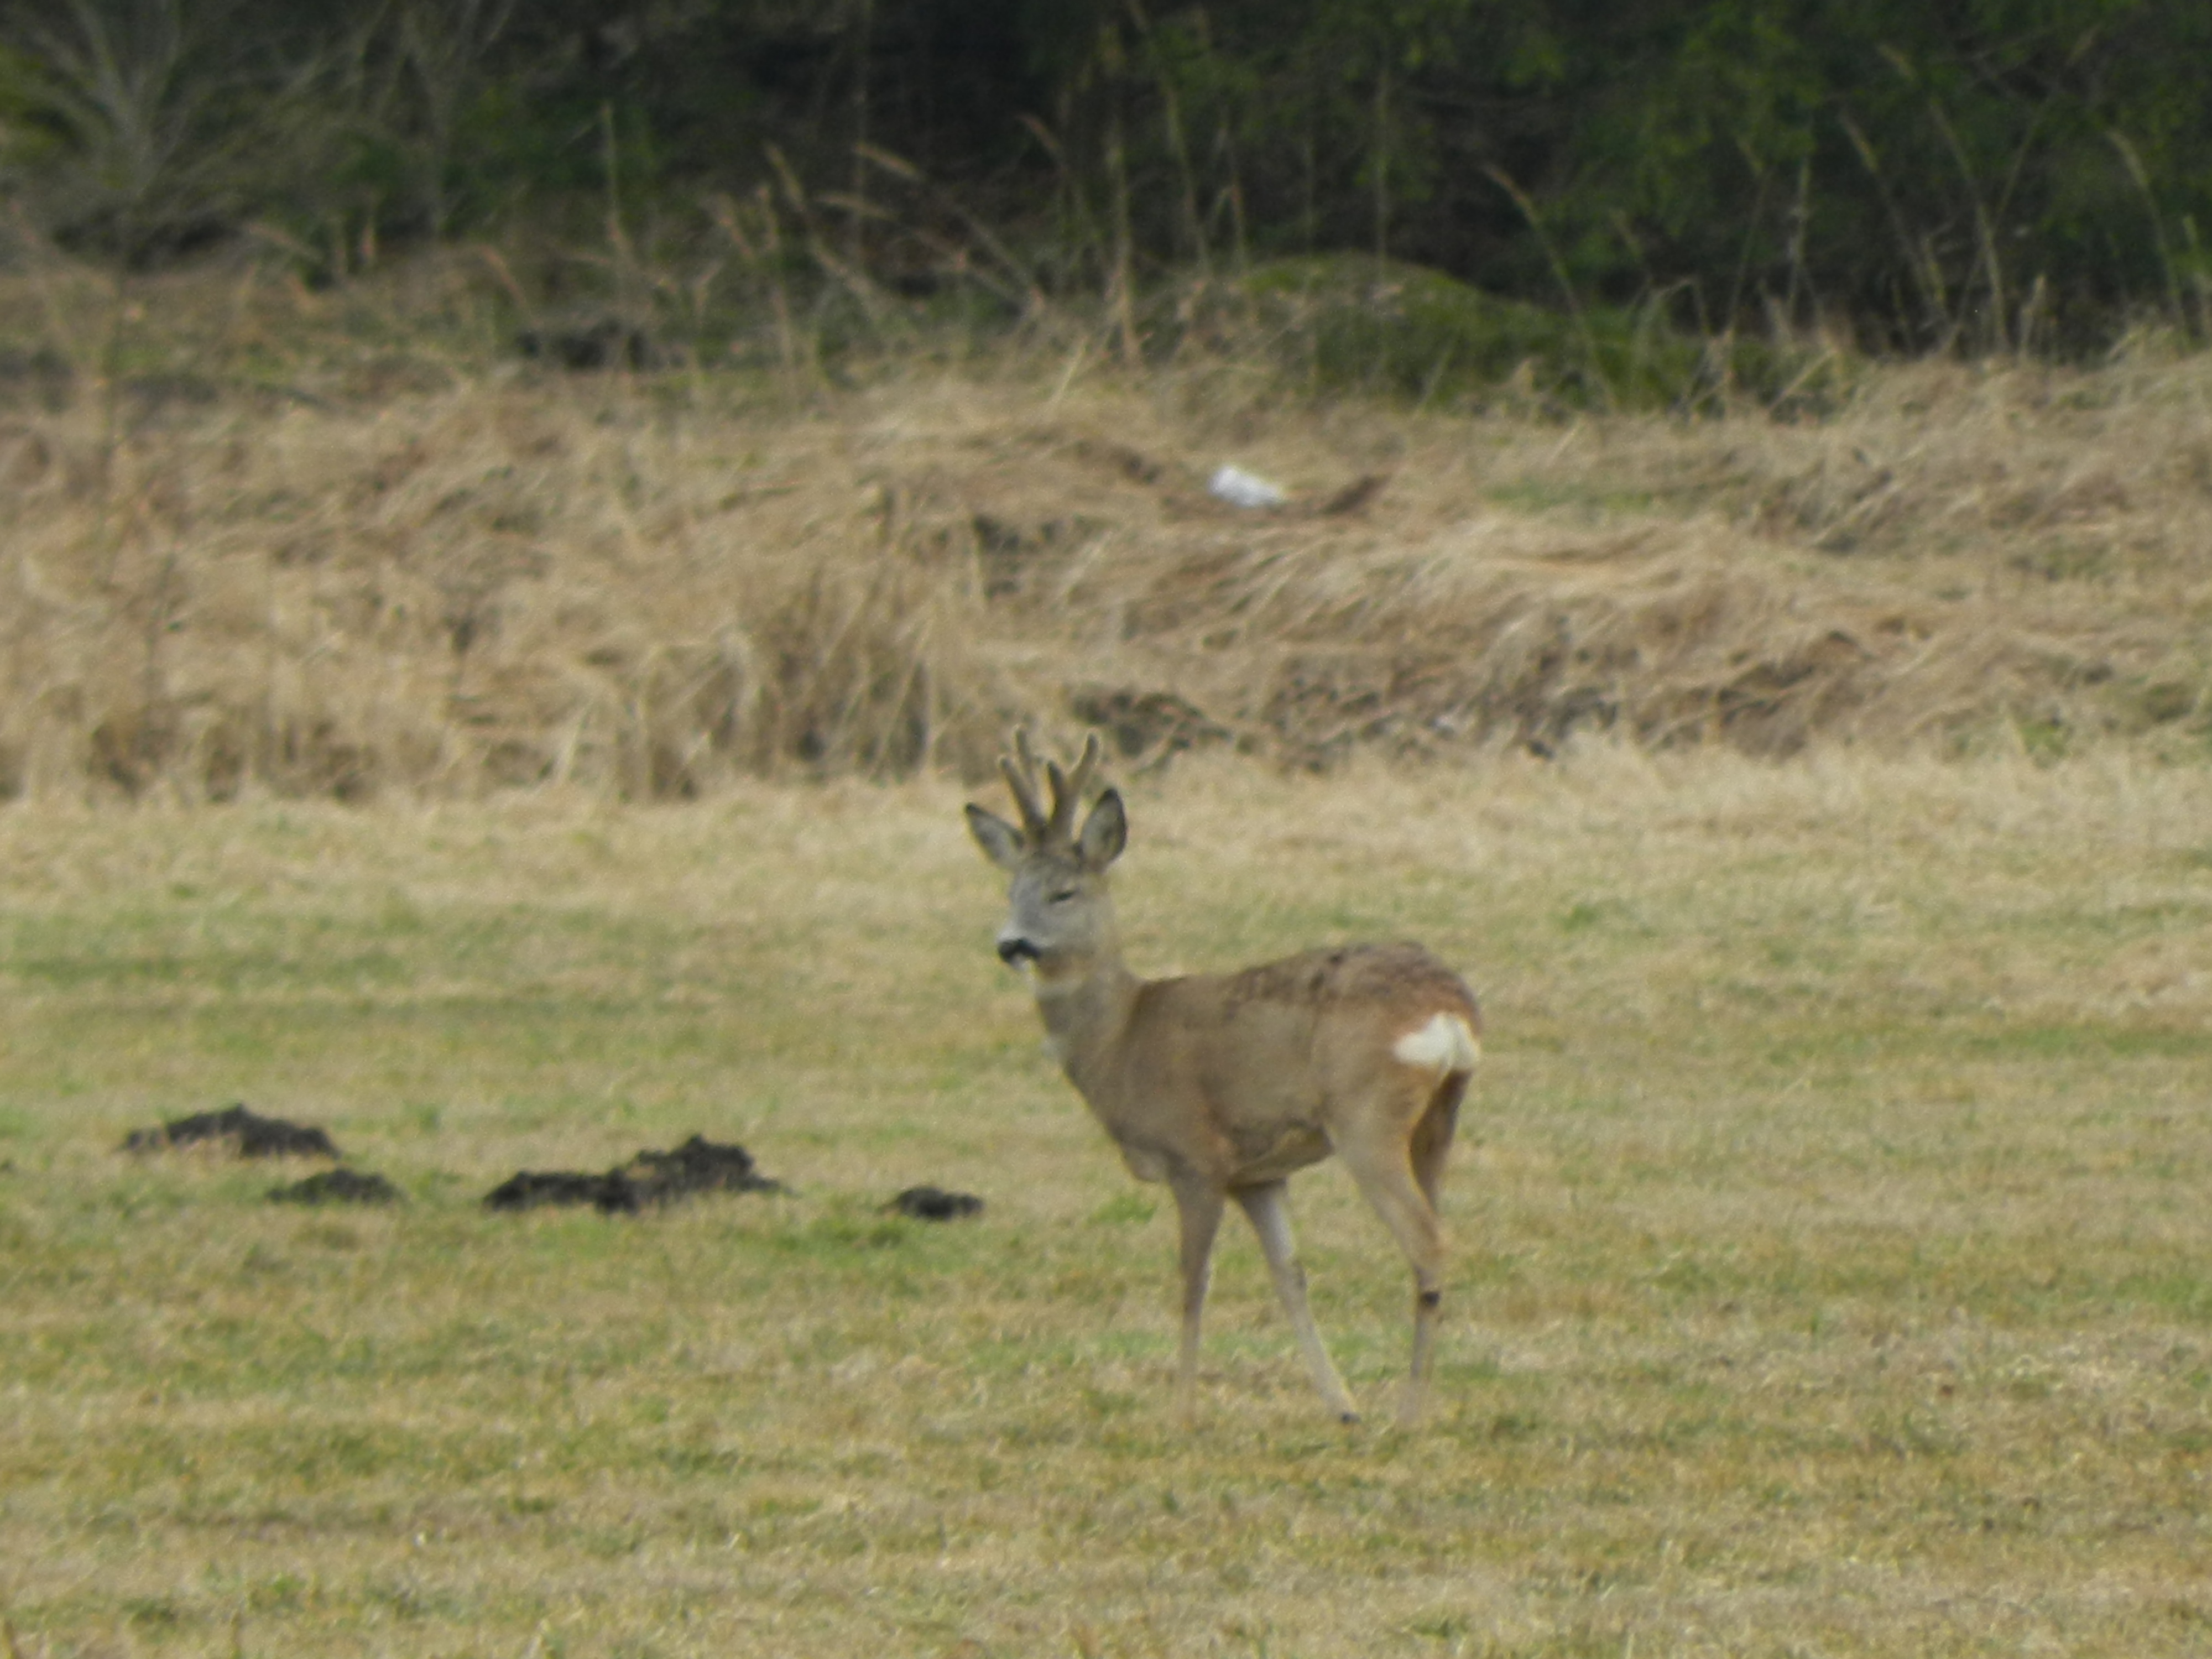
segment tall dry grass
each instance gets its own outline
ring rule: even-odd
[[[1299,399],[1264,371],[1214,359],[1130,375],[1037,352],[888,369],[856,387],[690,367],[651,374],[563,375],[502,358],[491,266],[460,260],[320,295],[246,265],[113,289],[51,264],[0,293],[0,474],[11,512],[0,568],[0,787],[11,793],[363,794],[568,784],[632,799],[695,795],[735,775],[979,769],[1015,717],[1103,724],[1130,763],[1215,742],[1310,766],[1365,750],[1440,755],[1516,742],[1545,753],[1588,731],[1777,756],[1833,740],[1894,750],[2017,744],[2039,753],[2117,738],[2200,756],[2212,723],[2212,558],[2200,529],[2212,482],[2212,364],[2143,349],[2095,371],[1940,363],[1868,370],[1826,418],[1556,416],[1510,406],[1455,416]],[[1258,514],[1214,503],[1202,480],[1232,459],[1287,483],[1294,507]]]

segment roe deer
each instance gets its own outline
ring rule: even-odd
[[[1341,1420],[1356,1421],[1354,1405],[1313,1322],[1289,1224],[1286,1176],[1336,1153],[1410,1260],[1416,1283],[1412,1370],[1401,1416],[1410,1425],[1421,1409],[1439,1316],[1443,1243],[1435,1206],[1462,1100],[1480,1050],[1476,1000],[1457,975],[1415,945],[1368,945],[1314,951],[1229,974],[1140,980],[1122,964],[1106,874],[1127,840],[1124,803],[1109,787],[1073,828],[1100,751],[1093,732],[1072,774],[1048,762],[1049,811],[1040,805],[1036,763],[1024,732],[1016,734],[1017,757],[1000,763],[1022,820],[1019,830],[974,804],[965,809],[972,835],[988,856],[1011,875],[1011,913],[996,941],[1002,960],[1028,969],[1052,1051],[1137,1178],[1169,1185],[1179,1210],[1183,1306],[1176,1401],[1186,1419],[1194,1407],[1197,1356],[1212,1243],[1226,1201],[1234,1199],[1253,1225],[1316,1388]]]

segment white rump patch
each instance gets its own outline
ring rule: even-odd
[[[1419,1028],[1400,1037],[1391,1048],[1395,1057],[1408,1066],[1446,1073],[1472,1072],[1480,1055],[1480,1044],[1467,1020],[1460,1015],[1439,1012]]]

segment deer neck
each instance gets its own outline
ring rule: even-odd
[[[1105,1070],[1106,1057],[1117,1048],[1127,1026],[1141,981],[1125,967],[1116,945],[1110,944],[1079,962],[1059,964],[1055,972],[1039,975],[1034,985],[1037,1005],[1052,1048],[1070,1079],[1087,1097],[1091,1094],[1090,1082]]]

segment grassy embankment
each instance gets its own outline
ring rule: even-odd
[[[1085,343],[898,368],[845,392],[808,373],[563,376],[503,360],[479,266],[424,266],[405,287],[312,295],[258,276],[143,289],[143,316],[64,273],[0,289],[0,335],[24,343],[0,379],[0,469],[12,510],[0,579],[0,791],[226,798],[252,787],[346,797],[558,782],[623,799],[690,797],[740,775],[986,769],[1015,714],[1075,708],[1117,727],[1129,748],[1209,735],[1294,764],[1328,764],[1354,750],[1446,757],[1591,732],[1783,756],[1829,738],[1875,749],[2070,750],[2116,736],[2201,761],[2212,726],[2212,556],[2201,530],[2212,489],[2212,362],[2142,353],[2104,369],[1827,367],[1823,418],[1549,416],[1509,396],[1473,416],[1310,402],[1255,357],[1196,359],[1133,380],[1105,373]],[[1293,511],[1257,515],[1212,503],[1201,483],[1223,461],[1274,475],[1294,492]]]
[[[21,1653],[1430,1653],[2196,1651],[2210,1629],[2212,776],[2203,765],[2204,367],[1884,374],[1824,424],[1435,417],[1280,404],[1224,369],[1129,385],[985,370],[850,393],[514,380],[400,337],[267,390],[58,395],[9,416],[10,752],[21,798],[0,816],[0,1611]],[[956,786],[1014,707],[1054,708],[1065,687],[1172,692],[1265,757],[1353,760],[1318,777],[1213,752],[1134,776],[1124,916],[1140,965],[1220,965],[1328,939],[1417,934],[1469,973],[1493,1027],[1447,1205],[1459,1245],[1434,1422],[1415,1437],[1319,1421],[1249,1239],[1225,1234],[1199,1426],[1170,1421],[1171,1219],[1126,1177],[1039,1051],[1030,1008],[988,952],[997,886],[960,831]],[[798,1192],[627,1218],[486,1216],[476,1197],[519,1165],[599,1167],[695,1131],[742,1139]],[[314,1121],[410,1195],[394,1212],[301,1213],[262,1201],[277,1174],[191,1155],[118,1156],[126,1129],[237,1098]],[[1297,1188],[1319,1315],[1357,1391],[1381,1404],[1403,1360],[1406,1275],[1335,1170]],[[1191,477],[1217,458],[1270,470],[1312,495],[1395,465],[1364,514],[1252,523],[1206,507]],[[878,1213],[892,1190],[926,1179],[985,1194],[979,1221],[933,1229]],[[926,743],[944,769],[896,785],[754,777],[867,765]],[[268,307],[348,301],[240,290],[232,350]]]

